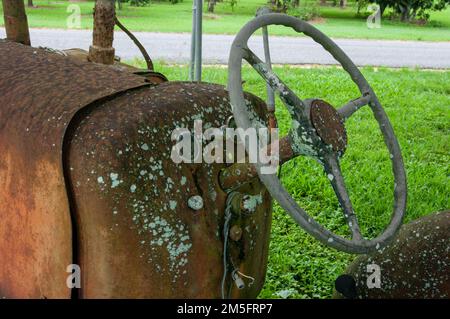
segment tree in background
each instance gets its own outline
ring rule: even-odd
[[[358,17],[361,13],[361,10],[366,7],[367,7],[367,6],[369,2],[368,0],[357,0],[357,15]]]
[[[375,0],[376,3],[380,5],[380,12],[382,16],[387,8],[391,8],[395,14],[400,15],[400,20],[404,22],[408,22],[412,21],[417,18],[419,19],[428,20],[429,16],[429,11],[440,11],[446,8],[450,4],[450,0]]]
[[[217,1],[215,0],[208,0],[208,4],[207,9],[208,12],[213,13],[214,11],[215,6]]]
[[[272,8],[274,11],[286,13],[290,7],[298,7],[300,2],[300,0],[270,0],[269,3],[271,4]]]
[[[215,7],[217,3],[222,2],[227,2],[231,7],[232,11],[234,11],[234,9],[237,3],[237,0],[226,0],[228,1],[220,0],[205,0],[206,3],[207,1],[207,11],[210,13],[214,13]]]
[[[33,0],[28,0],[28,7],[34,7]]]
[[[116,3],[119,10],[121,10],[123,7],[123,3],[129,3],[131,7],[132,6],[137,6],[135,7],[144,6],[150,4],[150,0],[115,0],[115,4]]]
[[[138,7],[142,6],[146,6],[150,4],[151,2],[151,0],[115,0],[118,5],[118,10],[122,9],[122,4],[125,3],[129,3],[131,7],[132,6]],[[183,0],[167,0],[169,1],[173,4],[175,4],[182,1]]]
[[[299,18],[303,20],[308,21],[312,20],[320,16],[320,11],[318,7],[318,1],[311,1],[289,0],[268,0],[272,7],[272,10],[286,13],[289,15]]]
[[[150,0],[129,0],[130,4],[130,6],[145,6],[149,4],[150,2]]]

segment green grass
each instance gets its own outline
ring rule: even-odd
[[[412,24],[406,24],[386,19],[382,19],[382,27],[378,29],[368,29],[364,17],[355,17],[356,10],[352,2],[346,10],[334,7],[320,7],[323,19],[316,23],[317,27],[331,37],[344,38],[388,39],[442,41],[450,41],[450,8],[441,12],[432,12],[430,22],[424,26]],[[170,32],[191,32],[191,15],[192,1],[184,1],[178,4],[173,5],[167,2],[154,2],[150,6],[137,8],[126,5],[119,15],[122,22],[132,30],[137,31]],[[204,33],[236,34],[245,23],[252,19],[257,8],[265,4],[266,0],[239,0],[234,12],[226,1],[217,5],[215,14],[205,14],[204,23]],[[66,28],[66,20],[70,13],[66,12],[68,1],[35,0],[37,8],[27,10],[30,27],[55,28]],[[92,27],[92,14],[93,2],[80,2],[82,16],[81,27],[87,29]],[[274,35],[293,35],[293,31],[280,27],[272,27],[269,32]]]
[[[406,69],[399,70],[364,68],[362,71],[377,93],[392,123],[402,149],[408,178],[408,206],[405,222],[433,212],[450,208],[450,71],[425,71]],[[274,298],[279,291],[291,289],[293,298],[331,298],[335,278],[342,273],[354,256],[328,248],[319,243],[297,226],[279,206],[275,203],[268,270],[265,286],[259,297]],[[389,155],[385,148],[376,123],[367,107],[357,112],[347,123],[349,142],[348,149],[342,161],[343,170],[347,185],[364,234],[370,237],[380,233],[391,215],[393,180],[391,172]],[[319,165],[308,158],[296,158],[283,167],[282,182],[298,203],[332,231],[345,235],[347,231],[340,208],[327,179]],[[343,70],[335,67],[306,69],[287,67],[275,67],[279,76],[302,98],[320,97],[337,106],[357,96],[357,90]],[[265,84],[254,71],[244,68],[245,89],[261,97],[265,97]],[[173,80],[187,79],[187,67],[158,64],[157,69]],[[226,68],[206,67],[204,73],[204,81],[225,84],[227,75]],[[287,113],[278,100],[277,116],[282,133],[286,133],[290,124]]]

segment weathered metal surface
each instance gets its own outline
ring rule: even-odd
[[[153,84],[160,84],[168,81],[168,78],[163,74],[158,72],[145,70],[138,70],[132,73],[143,77],[146,78],[146,81]]]
[[[425,216],[402,226],[394,242],[385,248],[373,254],[358,257],[347,269],[346,273],[351,275],[356,280],[356,298],[392,298],[396,299],[413,298],[450,298],[450,210]],[[367,268],[373,265],[379,266],[379,287],[373,286],[375,275],[373,268]],[[343,297],[336,292],[335,291],[335,297]]]
[[[324,143],[331,146],[335,152],[339,152],[342,154],[345,150],[347,143],[347,138],[346,131],[341,118],[333,106],[324,101],[319,99],[316,99],[311,102],[310,111],[311,122],[317,133]]]
[[[99,65],[72,60],[54,53],[8,41],[0,40],[0,220],[0,297],[49,298],[61,298],[70,297],[70,292],[66,285],[66,267],[72,263],[72,233],[69,204],[63,170],[63,148],[65,132],[74,115],[86,106],[98,100],[129,89],[147,85],[143,78]]]
[[[174,298],[220,298],[223,272],[223,235],[224,216],[227,194],[219,185],[218,175],[227,164],[176,164],[170,159],[172,146],[171,135],[173,130],[180,127],[193,128],[194,120],[203,120],[203,127],[222,127],[231,114],[227,92],[223,86],[201,83],[168,82],[153,87],[132,91],[92,108],[76,124],[68,137],[68,165],[70,169],[70,183],[76,203],[76,220],[79,227],[79,261],[83,271],[81,297]],[[232,288],[230,297],[256,297],[264,281],[267,259],[271,214],[271,200],[267,190],[257,179],[235,190],[256,197],[252,214],[238,215],[231,220],[231,226],[242,228],[242,236],[229,243],[229,253],[238,271],[257,279],[253,285],[242,290]],[[263,119],[266,106],[261,100],[249,95],[249,99]],[[189,198],[202,197],[202,205],[188,205]]]
[[[242,184],[247,183],[253,179],[257,178],[258,176],[257,170],[253,164],[243,163],[235,163],[221,171],[219,178],[220,183],[223,189],[230,190]],[[279,161],[281,165],[294,157],[294,155],[291,146],[290,138],[287,136],[279,139]],[[268,153],[270,153],[270,148],[269,146]],[[269,116],[269,124],[271,120]]]
[[[140,69],[124,63],[120,62],[117,58],[114,63],[109,66],[118,70],[129,72],[138,75],[142,76],[147,79],[148,82],[154,84],[160,84],[169,80],[162,74],[158,72],[151,70],[146,70]],[[67,49],[62,51],[55,51],[68,57],[76,59],[86,62],[89,61],[88,57],[89,53],[82,49],[76,48],[71,49]]]
[[[223,274],[223,216],[228,194],[220,188],[218,176],[226,164],[176,164],[169,158],[172,146],[171,133],[174,128],[192,125],[195,119],[203,119],[203,125],[221,127],[231,115],[227,91],[219,85],[168,82],[155,86],[148,85],[144,78],[106,66],[83,62],[41,49],[37,49],[0,40],[0,168],[0,261],[0,297],[67,298],[71,293],[66,284],[66,267],[74,262],[81,265],[82,288],[80,294],[81,298],[130,297],[221,297],[220,286]],[[242,290],[235,289],[228,276],[231,297],[255,297],[262,287],[267,259],[271,214],[271,200],[267,190],[257,179],[235,190],[255,197],[252,214],[236,215],[230,225],[242,228],[242,237],[230,243],[228,253],[237,270],[256,279],[255,283]],[[266,118],[264,101],[249,95],[259,117]],[[188,208],[188,199],[199,195],[203,201],[202,208],[195,210]]]
[[[89,49],[89,60],[93,62],[105,64],[114,64],[115,50],[113,47],[115,20],[115,0],[96,0],[95,4],[94,13],[93,42]]]
[[[11,0],[2,0],[4,17],[4,23],[6,31],[7,39],[9,40],[27,45],[30,45],[30,38],[27,18],[23,1]]]

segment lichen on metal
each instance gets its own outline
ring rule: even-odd
[[[203,199],[202,197],[198,195],[194,195],[194,196],[189,197],[188,201],[188,205],[191,209],[196,210],[201,210],[203,207]]]
[[[222,238],[217,235],[223,225],[222,215],[226,194],[218,183],[217,177],[226,164],[176,164],[170,158],[172,142],[171,133],[175,128],[192,127],[193,119],[199,119],[214,126],[220,126],[230,114],[229,108],[225,107],[227,93],[223,87],[217,85],[169,82],[139,90],[134,90],[105,103],[101,107],[93,109],[78,126],[71,139],[71,181],[82,186],[75,188],[75,196],[94,206],[105,207],[97,210],[106,212],[95,218],[107,227],[104,242],[115,241],[115,256],[127,256],[127,265],[108,266],[108,276],[114,278],[127,271],[134,272],[138,269],[146,276],[145,285],[138,291],[143,297],[180,296],[187,291],[193,296],[216,296],[215,283],[216,273],[210,273],[210,278],[200,275],[199,264],[210,265],[220,260]],[[235,256],[241,256],[243,249],[245,257],[235,259],[249,272],[260,278],[266,269],[257,269],[250,254],[267,254],[267,227],[262,231],[252,227],[249,234],[233,249]],[[93,260],[85,266],[90,273],[95,272],[94,263],[115,262],[107,254],[109,250],[99,252]],[[268,194],[264,193],[263,202],[257,209],[253,218],[263,219],[265,223],[268,217]],[[203,207],[194,214],[188,204],[189,198],[202,193]],[[91,279],[85,291],[85,297],[98,295],[101,282]],[[112,294],[116,295],[135,288],[122,280]],[[90,224],[91,216],[88,209],[83,207],[78,213],[84,223]],[[238,293],[243,296],[254,296],[260,287],[254,286]],[[122,182],[112,189],[111,173],[116,174]],[[252,102],[262,111],[265,104],[252,96]],[[93,227],[85,226],[86,235],[93,236],[97,233]],[[104,183],[101,188],[93,177],[103,176]],[[91,247],[85,246],[85,250],[88,255]],[[129,249],[130,245],[139,249],[135,251]],[[248,236],[257,230],[259,235]],[[208,289],[200,288],[201,285],[208,285]],[[260,237],[257,245],[254,237]],[[216,269],[218,278],[220,269]]]

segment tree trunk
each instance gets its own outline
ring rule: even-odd
[[[301,0],[292,0],[292,6],[296,8],[299,7],[300,1]]]
[[[209,0],[208,2],[208,6],[207,8],[208,12],[213,13],[214,11],[215,6],[216,2],[216,0]]]
[[[93,62],[105,64],[114,64],[115,51],[113,46],[115,19],[115,9],[114,0],[96,0],[94,12],[94,19],[93,42],[89,50],[89,60]]]
[[[347,0],[340,0],[340,8],[345,8],[347,4]]]
[[[287,9],[287,5],[288,3],[281,0],[277,0],[276,3],[277,11],[279,12],[286,13]]]
[[[326,4],[326,0],[320,0],[320,4],[321,6],[325,6]]]
[[[23,1],[11,0],[2,0],[5,26],[7,38],[9,40],[27,45],[30,45],[30,39],[27,18],[25,10],[25,6]]]
[[[411,10],[409,5],[401,5],[400,7],[401,17],[401,21],[404,22],[410,21],[410,12]]]
[[[380,7],[380,16],[382,17],[387,7],[387,5],[385,4],[381,4]]]
[[[28,0],[28,7],[34,7],[33,0]]]

